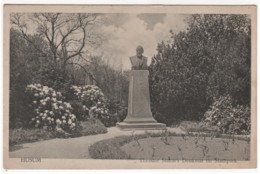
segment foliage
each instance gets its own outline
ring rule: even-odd
[[[65,13],[31,13],[29,14],[13,13],[10,20],[12,27],[22,33],[22,37],[26,40],[40,52],[46,54],[45,50],[41,49],[36,42],[30,38],[29,30],[32,30],[32,25],[27,25],[27,21],[31,23],[36,24],[36,29],[34,29],[35,34],[41,36],[47,43],[48,52],[48,56],[52,62],[53,67],[61,69],[63,75],[65,74],[67,65],[77,65],[83,68],[78,62],[74,62],[75,59],[79,59],[84,63],[84,54],[90,46],[99,45],[99,37],[96,36],[93,30],[89,30],[90,26],[93,26],[96,22],[98,16],[94,13],[73,13],[69,14]]]
[[[11,16],[10,43],[10,127],[28,127],[28,121],[33,113],[28,107],[31,100],[24,91],[28,84],[38,83],[60,92],[64,96],[64,100],[71,102],[75,108],[73,111],[80,118],[83,114],[81,108],[81,103],[73,98],[73,94],[70,89],[72,85],[78,85],[94,84],[100,87],[105,94],[110,99],[115,99],[121,102],[127,99],[127,94],[128,82],[125,74],[117,68],[112,67],[111,63],[106,62],[102,56],[92,56],[88,49],[98,46],[101,38],[89,27],[95,25],[100,16],[96,14],[75,14],[45,13],[23,14],[14,12]],[[116,120],[114,114],[115,113],[111,113],[112,120]],[[33,29],[28,23],[28,21],[32,22]],[[115,121],[111,121],[108,125],[113,125]]]
[[[32,84],[27,86],[26,91],[30,96],[33,101],[32,102],[32,106],[34,110],[34,114],[32,120],[31,118],[31,123],[36,127],[43,128],[43,127],[48,129],[53,130],[58,127],[62,129],[67,132],[72,132],[75,128],[77,123],[76,116],[71,112],[72,110],[70,103],[64,102],[63,99],[61,92],[57,92],[51,88],[44,86],[40,84]]]
[[[233,108],[231,98],[230,96],[226,96],[224,97],[222,96],[212,104],[209,110],[205,113],[204,117],[204,121],[210,125],[208,126],[217,126],[219,130],[221,133],[238,134],[250,134],[251,123],[250,116],[250,108],[247,106],[242,105],[238,105],[234,107]]]
[[[28,129],[19,128],[17,129],[10,129],[9,134],[9,145],[11,146],[19,144],[33,142],[38,141],[45,140],[53,138],[55,138],[55,135],[53,131],[50,131],[38,128]]]
[[[83,116],[84,117],[87,119],[92,118],[101,119],[101,120],[106,118],[104,117],[108,117],[108,110],[106,107],[106,99],[102,91],[97,86],[93,85],[87,85],[83,86],[72,86],[72,88],[76,97],[77,97],[80,102],[81,100],[83,111],[84,111]]]
[[[68,74],[63,74],[59,68],[55,67],[52,61],[51,57],[49,57],[50,51],[46,42],[41,36],[36,34],[27,36],[30,41],[23,39],[23,34],[17,30],[11,28],[10,33],[10,109],[10,127],[20,127],[27,126],[28,121],[33,113],[31,111],[28,107],[31,101],[31,100],[24,91],[24,90],[28,84],[39,83],[50,87],[61,92],[66,94],[67,87],[72,83]],[[31,41],[34,43],[32,46]]]
[[[38,52],[35,48],[30,46],[28,42],[22,38],[22,34],[12,28],[10,31],[10,106],[9,104],[10,110],[10,127],[14,128],[15,127],[20,127],[27,124],[29,119],[32,114],[29,108],[28,109],[28,104],[30,101],[26,94],[24,92],[26,85],[31,83],[35,76],[39,76],[38,75],[39,70],[43,69],[44,67],[41,62],[43,58],[41,53]],[[35,35],[30,37],[33,40],[40,45],[43,50],[46,44],[39,36]],[[48,61],[46,60],[44,65],[48,66]]]
[[[10,115],[10,127],[27,127],[28,118],[32,115],[27,106],[30,101],[24,92],[24,88],[29,84],[38,83],[48,86],[65,94],[67,90],[74,82],[74,69],[79,68],[86,70],[84,66],[78,66],[74,59],[79,59],[86,62],[83,58],[79,57],[87,50],[86,46],[91,46],[95,45],[99,42],[96,36],[95,37],[89,29],[89,26],[94,24],[97,17],[96,14],[72,14],[50,13],[33,13],[27,14],[17,13],[13,13],[10,17],[11,26],[10,33]],[[92,75],[87,70],[84,74]],[[72,39],[76,34],[78,40]],[[71,48],[75,48],[75,50],[71,50]],[[29,23],[33,25],[28,25]],[[32,31],[32,33],[27,31]]]
[[[74,92],[75,97],[82,103],[76,103],[74,102],[79,110],[81,114],[81,120],[86,120],[95,118],[101,120],[101,122],[107,126],[114,126],[117,121],[116,115],[113,112],[113,110],[109,110],[109,105],[111,108],[111,102],[107,99],[103,93],[100,88],[94,85],[87,85],[83,86],[72,86],[71,88]]]
[[[96,85],[102,90],[104,94],[106,94],[107,98],[114,100],[121,101],[125,101],[125,103],[128,99],[128,71],[123,71],[122,68],[122,64],[118,64],[120,63],[115,58],[113,62],[108,60],[113,60],[113,57],[108,58],[110,59],[105,59],[101,56],[92,56],[90,59],[91,63],[92,61],[92,66],[89,67],[96,81]]]
[[[114,139],[103,140],[96,143],[95,143],[89,147],[89,152],[91,157],[95,159],[128,159],[130,158],[120,147],[125,144],[131,141],[132,139],[132,137],[120,136],[121,137],[112,138]]]
[[[167,44],[164,42],[158,45],[158,53],[154,56],[151,64],[149,68],[150,72],[151,103],[152,107],[152,111],[157,120],[165,123],[169,125],[183,120],[200,120],[208,108],[214,100],[222,95],[230,95],[233,99],[233,104],[250,105],[250,60],[251,56],[250,33],[251,29],[250,20],[247,15],[213,15],[209,14],[201,15],[197,14],[187,18],[188,26],[187,30],[176,34],[172,32],[172,43]]]
[[[109,100],[107,104],[107,109],[108,107],[109,111],[114,119],[114,126],[116,122],[121,122],[126,118],[127,114],[127,107],[126,103],[114,100]]]
[[[80,136],[94,135],[97,134],[107,133],[107,129],[102,122],[101,122],[97,119],[91,119],[87,121],[81,121],[79,124]]]
[[[189,133],[192,132],[201,132],[206,133],[213,132],[218,133],[218,129],[219,130],[217,126],[213,126],[213,125],[210,126],[206,124],[202,121],[198,122],[192,121],[182,121],[179,126],[181,129]]]
[[[20,144],[33,142],[55,138],[59,137],[61,138],[66,137],[55,130],[53,131],[40,128],[32,128],[28,129],[22,128],[16,128],[14,129],[10,129],[9,134],[9,145],[12,146]],[[71,137],[75,137],[91,135],[106,133],[107,131],[106,127],[98,120],[91,119],[93,120],[86,121],[82,121],[76,129],[71,136]]]
[[[88,120],[89,118],[87,114],[86,116],[86,111],[83,107],[83,106],[82,102],[76,99],[72,99],[74,100],[70,100],[68,101],[71,105],[73,109],[72,113],[73,112],[77,117],[77,120],[80,121]]]

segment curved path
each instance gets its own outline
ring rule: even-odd
[[[104,134],[93,135],[75,138],[61,139],[54,139],[30,143],[21,144],[22,148],[21,149],[10,152],[9,151],[10,158],[32,157],[51,158],[75,158],[79,159],[86,158],[91,158],[88,151],[88,147],[93,144],[101,140],[106,139],[112,138],[117,136],[126,135],[131,135],[134,131],[122,131],[115,127],[111,127],[113,128],[108,128],[108,132]],[[184,133],[181,129],[177,128],[167,128],[169,131],[177,133]],[[133,133],[136,134],[141,134],[146,132],[143,130],[137,130]],[[148,132],[157,132],[160,130],[151,130]]]

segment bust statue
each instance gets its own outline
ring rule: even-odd
[[[127,115],[123,122],[119,122],[116,124],[118,128],[124,130],[153,129],[153,130],[158,129],[165,130],[167,125],[158,122],[154,119],[151,110],[150,102],[149,81],[149,73],[147,65],[147,58],[142,55],[144,51],[142,47],[138,46],[136,49],[136,56],[129,57],[132,65],[132,71],[129,72],[129,81],[128,110]]]
[[[147,64],[147,57],[146,57],[142,55],[144,51],[143,47],[142,46],[138,46],[136,49],[136,56],[134,56],[130,57],[131,65],[132,65],[131,69],[134,70],[146,70],[148,69]]]

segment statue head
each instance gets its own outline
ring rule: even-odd
[[[137,57],[141,57],[144,52],[144,51],[143,47],[139,45],[136,49],[136,51]]]
[[[132,68],[130,69],[135,70],[147,70],[147,58],[142,55],[144,51],[143,47],[142,46],[138,46],[136,49],[136,56],[134,56],[130,57],[130,62],[131,60]]]

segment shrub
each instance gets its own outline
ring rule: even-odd
[[[39,128],[29,128],[31,129],[26,128],[10,129],[9,134],[9,145],[12,146],[24,143],[36,142],[37,141],[46,140],[54,138],[60,138],[77,137],[105,133],[107,132],[107,128],[98,120],[92,119],[89,120],[80,122],[79,124],[72,133],[73,134],[68,134],[67,132],[56,130],[50,130]]]
[[[100,88],[94,85],[87,85],[83,86],[72,86],[72,90],[73,90],[76,97],[81,103],[81,105],[77,102],[77,106],[81,113],[81,120],[86,120],[94,118],[97,119],[101,120],[102,123],[106,126],[111,126],[115,122],[115,118],[113,116],[109,111],[107,106],[108,102],[108,100],[104,95]]]
[[[86,109],[84,109],[82,102],[76,99],[72,100],[69,101],[69,102],[71,105],[73,109],[73,113],[77,116],[77,120],[80,121],[84,121],[89,119],[88,112],[87,113]]]
[[[24,143],[33,142],[43,140],[52,139],[50,138],[55,138],[55,134],[51,131],[46,130],[37,128],[35,129],[36,128],[30,129],[26,129],[20,128],[18,129],[10,129],[9,134],[9,145],[11,146]]]
[[[175,122],[186,120],[201,120],[203,115],[211,104],[215,97],[227,94],[231,95],[235,104],[245,105],[250,103],[250,75],[251,57],[250,52],[251,48],[250,19],[247,15],[230,15],[194,14],[187,18],[187,30],[177,33],[171,32],[172,43],[163,42],[158,45],[157,49],[158,53],[153,57],[149,67],[150,75],[151,106],[153,114],[158,121],[168,125]]]
[[[127,114],[127,105],[123,102],[118,101],[114,100],[110,100],[110,102],[109,100],[107,106],[110,112],[113,116],[112,115],[113,119],[114,117],[115,123],[111,123],[111,124],[115,124],[116,122],[120,122],[124,120],[126,118]]]
[[[238,134],[250,134],[250,126],[251,122],[250,117],[250,110],[249,106],[238,105],[234,107],[232,105],[231,97],[229,96],[222,97],[224,96],[222,96],[213,103],[210,108],[204,115],[204,121],[205,123],[210,125],[211,126],[217,126],[219,130],[221,133]]]
[[[61,128],[65,131],[72,133],[75,128],[77,124],[76,116],[72,113],[72,108],[70,104],[71,103],[64,102],[63,99],[61,92],[57,92],[51,88],[44,86],[40,84],[31,84],[27,86],[26,91],[30,96],[32,100],[32,104],[31,106],[34,110],[34,114],[32,119],[31,120],[31,124],[38,128],[45,128],[49,129],[54,130],[54,128]]]
[[[87,121],[84,121],[80,122],[79,126],[80,134],[81,136],[92,135],[104,133],[107,133],[107,129],[101,121],[100,123],[100,120],[95,119],[91,119]]]
[[[90,146],[89,149],[90,156],[95,159],[128,159],[130,158],[120,147],[129,142],[132,141],[132,137],[130,136],[119,136],[121,137],[116,137],[112,139],[104,140],[98,142]]]
[[[213,126],[208,126],[204,124],[204,122],[187,121],[182,121],[179,126],[182,129],[188,132],[209,132],[218,130],[219,129],[215,129],[217,128]]]

